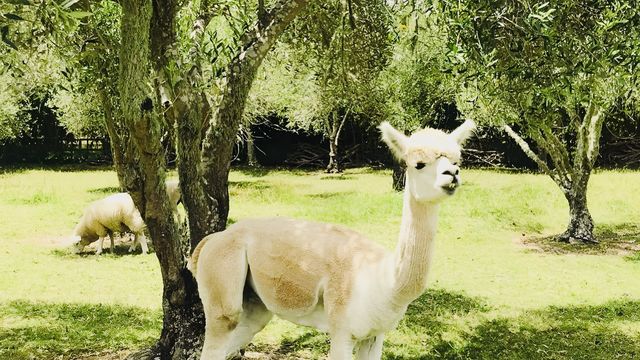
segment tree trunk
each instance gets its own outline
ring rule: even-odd
[[[559,241],[567,242],[572,244],[577,243],[582,243],[589,244],[598,242],[593,233],[593,220],[587,206],[587,199],[586,193],[573,196],[567,196],[567,200],[569,203],[569,211],[570,217],[569,224],[566,231],[557,237]]]
[[[160,265],[163,283],[163,327],[160,339],[153,349],[133,355],[132,358],[195,359],[200,346],[204,327],[203,314],[195,282],[185,266],[185,258],[177,225],[174,221],[165,188],[165,154],[160,140],[163,119],[162,111],[152,99],[155,97],[150,86],[150,27],[152,12],[151,1],[126,0],[122,2],[123,12],[121,25],[123,34],[120,57],[119,91],[121,95],[122,116],[139,155],[139,162],[128,165],[137,167],[141,175],[138,186],[128,189],[147,226]]]
[[[207,185],[204,189],[211,222],[216,231],[225,230],[229,209],[228,178],[233,147],[242,117],[248,94],[258,69],[264,58],[291,21],[307,6],[307,0],[280,0],[267,15],[263,22],[266,26],[256,24],[253,31],[247,36],[247,40],[243,46],[244,50],[231,61],[227,68],[227,80],[217,114],[213,119],[205,135],[201,156],[202,160],[203,178]]]
[[[118,166],[118,172],[145,221],[160,265],[163,284],[163,326],[160,338],[154,347],[129,357],[133,359],[195,359],[200,352],[204,330],[204,317],[195,281],[186,268],[185,260],[188,255],[187,240],[193,248],[206,234],[225,229],[229,209],[228,178],[232,150],[248,93],[260,63],[285,28],[306,5],[306,0],[280,0],[266,16],[263,30],[250,32],[240,53],[227,68],[227,80],[220,108],[206,132],[205,122],[210,118],[206,98],[197,90],[202,81],[198,66],[194,65],[185,77],[189,80],[180,82],[173,88],[169,88],[163,71],[170,62],[171,47],[175,45],[175,19],[178,3],[172,0],[160,1],[142,0],[123,0],[121,26],[122,40],[120,51],[119,93],[126,138],[120,138],[115,131],[112,142],[121,144],[125,156]],[[163,127],[177,125],[178,168],[183,199],[187,212],[189,224],[189,234],[181,233],[174,221],[165,188],[165,152],[160,141]],[[199,18],[196,25],[203,32],[207,20]],[[136,169],[135,175],[122,170]]]
[[[255,167],[259,166],[256,156],[255,151],[254,137],[250,124],[247,128],[247,165],[251,167]]]
[[[394,190],[400,192],[404,191],[405,185],[406,172],[406,168],[403,163],[398,162],[393,165],[392,172],[392,186]]]
[[[542,170],[551,177],[563,192],[568,202],[570,210],[570,220],[565,232],[558,236],[558,240],[571,243],[579,243],[592,244],[598,242],[594,235],[594,223],[587,206],[587,185],[597,157],[599,153],[599,144],[603,123],[605,119],[603,107],[595,102],[590,101],[585,114],[581,119],[572,107],[566,109],[570,119],[571,127],[576,133],[575,151],[570,152],[566,143],[548,126],[543,123],[531,123],[537,125],[529,134],[541,150],[538,154],[533,151],[527,142],[507,125],[504,126],[505,131],[515,140],[528,157],[535,161]],[[542,158],[540,152],[552,161],[553,167],[548,166],[546,159]]]
[[[350,112],[350,108],[345,111],[345,112],[341,119],[339,119],[337,111],[331,112],[329,120],[330,129],[329,134],[329,144],[330,148],[329,155],[329,163],[326,169],[326,173],[339,173],[343,171],[339,158],[339,140],[342,129]]]
[[[325,172],[329,173],[338,173],[342,172],[339,161],[338,156],[338,149],[337,138],[333,135],[329,137],[329,145],[330,149],[329,154],[329,162]]]
[[[594,225],[593,220],[588,209],[587,203],[586,184],[584,187],[580,186],[564,193],[569,205],[570,215],[570,220],[565,232],[558,236],[559,241],[571,243],[596,243],[598,242],[594,235]]]

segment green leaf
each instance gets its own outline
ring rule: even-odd
[[[74,17],[72,18],[80,19],[85,18],[92,15],[92,13],[91,12],[81,11],[72,11],[74,12],[70,12],[70,16]]]
[[[18,15],[11,13],[6,13],[2,15],[8,19],[18,21],[24,21],[25,19]]]

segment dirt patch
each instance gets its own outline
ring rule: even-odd
[[[61,247],[70,246],[73,240],[71,236],[42,236],[38,237],[35,237],[23,240],[25,243],[45,246],[48,247]],[[123,246],[125,245],[130,245],[133,240],[133,235],[127,233],[119,236],[116,234],[114,243],[117,247],[119,245]],[[90,249],[94,251],[97,245],[97,241],[85,247],[85,251]],[[106,238],[103,246],[107,249],[110,245],[110,240]]]
[[[640,251],[640,225],[636,224],[619,224],[615,225],[603,225],[596,228],[595,235],[599,243],[595,244],[572,244],[558,241],[556,235],[545,235],[521,236],[514,241],[529,251],[535,252],[557,254],[577,254],[600,255],[609,255],[628,256],[637,255]]]
[[[71,244],[71,240],[70,237],[60,236],[38,236],[40,237],[35,237],[24,240],[24,244],[25,243],[44,246],[49,247],[63,247]]]

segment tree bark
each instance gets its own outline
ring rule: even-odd
[[[343,171],[342,167],[340,163],[339,154],[339,140],[341,132],[345,123],[350,112],[350,108],[345,111],[344,115],[343,115],[340,120],[337,111],[333,111],[330,115],[329,122],[330,126],[329,137],[329,144],[330,148],[329,155],[329,163],[326,169],[326,173],[339,173]]]
[[[566,231],[557,238],[560,241],[571,243],[598,243],[594,235],[594,223],[587,206],[586,189],[569,191],[565,195],[569,204],[570,214],[570,220]]]
[[[228,178],[233,147],[242,117],[248,94],[260,64],[279,36],[293,19],[306,7],[308,0],[280,0],[266,16],[266,20],[262,21],[266,26],[256,24],[242,47],[243,51],[234,58],[228,66],[226,76],[226,83],[219,108],[206,133],[202,149],[202,173],[206,186],[204,190],[209,212],[208,220],[216,231],[222,231],[226,226],[229,209]]]
[[[392,186],[394,190],[400,192],[404,191],[405,185],[406,172],[406,168],[404,164],[398,162],[393,165],[392,172]]]
[[[332,111],[330,115],[330,120],[329,122],[331,127],[329,134],[329,162],[326,169],[326,173],[340,173],[342,170],[339,163],[338,154],[338,124],[336,111]]]
[[[576,141],[575,150],[571,157],[565,143],[553,132],[551,128],[543,123],[531,124],[533,130],[529,133],[536,143],[549,157],[553,166],[549,166],[542,158],[531,149],[527,142],[507,125],[503,129],[512,137],[529,157],[536,162],[541,170],[550,176],[563,192],[568,202],[570,213],[570,219],[566,231],[557,237],[559,241],[574,243],[597,243],[594,233],[594,223],[587,206],[587,191],[589,179],[599,152],[599,144],[602,127],[605,118],[603,108],[594,101],[590,101],[582,118],[568,110],[572,127],[576,132]]]
[[[287,26],[306,4],[306,0],[280,0],[248,36],[239,54],[229,65],[221,106],[206,130],[210,118],[208,104],[203,93],[197,89],[202,82],[201,72],[197,61],[187,61],[191,66],[181,81],[172,88],[167,80],[166,68],[178,53],[171,48],[175,45],[175,18],[179,4],[170,0],[123,0],[121,25],[122,41],[120,48],[120,69],[118,86],[125,138],[113,131],[112,141],[123,150],[124,157],[118,164],[118,171],[145,221],[160,264],[163,283],[163,325],[161,337],[153,348],[132,355],[130,358],[195,359],[201,348],[204,325],[204,317],[195,281],[185,266],[190,241],[192,250],[205,235],[225,228],[229,209],[228,182],[231,154],[249,90],[261,61]],[[188,214],[189,234],[182,235],[172,215],[165,189],[165,153],[161,142],[162,128],[175,125],[177,130],[178,168],[183,199]],[[199,38],[210,18],[207,1],[203,1],[202,16],[195,22],[192,52],[197,56]],[[135,169],[136,173],[128,173],[126,169]]]
[[[259,164],[257,160],[255,152],[255,148],[253,132],[251,128],[251,124],[247,128],[247,165],[251,167],[255,167],[259,166]]]
[[[121,96],[122,116],[134,142],[140,159],[137,165],[141,174],[139,187],[128,189],[147,226],[160,265],[163,282],[163,327],[160,339],[154,348],[150,351],[138,354],[139,358],[186,359],[195,359],[204,328],[204,320],[195,282],[186,268],[177,225],[174,221],[165,188],[165,170],[164,151],[160,141],[163,118],[161,109],[157,107],[153,91],[150,85],[150,26],[152,14],[151,1],[123,0],[123,13],[121,25],[123,35],[120,54],[120,65],[119,88]]]

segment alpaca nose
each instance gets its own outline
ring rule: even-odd
[[[458,177],[459,173],[459,168],[457,167],[453,168],[455,169],[450,169],[446,170],[441,174],[446,175],[448,175],[452,177],[452,183],[457,184],[459,181]]]

